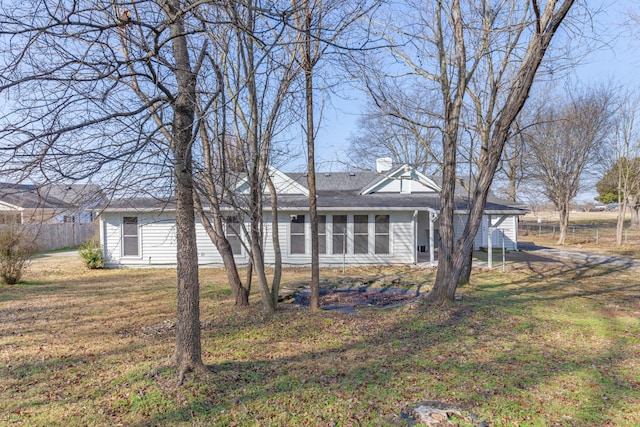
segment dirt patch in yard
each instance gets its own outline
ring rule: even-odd
[[[387,288],[371,288],[364,287],[356,289],[322,289],[320,296],[320,307],[326,310],[335,310],[352,311],[357,307],[395,307],[404,303],[415,300],[420,294],[419,292],[405,289]],[[299,293],[296,299],[296,303],[304,306],[308,306],[310,302],[310,291],[304,290]]]

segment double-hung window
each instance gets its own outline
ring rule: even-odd
[[[318,254],[327,254],[326,245],[327,241],[326,228],[326,215],[317,215],[318,223]]]
[[[340,254],[347,253],[347,246],[346,248],[347,241],[346,237],[347,231],[347,215],[333,215],[332,244],[333,242],[333,254]]]
[[[290,250],[291,254],[305,254],[305,215],[291,215],[290,230]]]
[[[122,252],[123,256],[139,256],[139,236],[138,217],[123,217],[122,235],[123,243],[123,247]]]
[[[375,215],[375,254],[389,254],[390,245],[389,242],[390,238],[389,215]]]
[[[231,247],[233,255],[240,255],[242,252],[242,246],[240,238],[240,227],[241,225],[238,216],[229,216],[225,218],[225,236]]]
[[[368,243],[369,239],[368,226],[368,215],[354,215],[354,254],[368,254]]]

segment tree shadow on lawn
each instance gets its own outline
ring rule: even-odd
[[[176,387],[176,372],[171,369],[159,371],[153,378],[157,388],[174,402],[169,410],[161,408],[133,419],[128,425],[171,425],[177,422],[195,420],[207,425],[224,425],[240,419],[240,425],[268,423],[269,416],[281,424],[332,425],[331,420],[358,425],[387,425],[410,403],[427,400],[461,403],[494,424],[511,425],[533,419],[544,425],[605,425],[610,414],[623,412],[632,398],[640,399],[637,383],[631,382],[621,368],[631,352],[628,337],[614,333],[619,326],[612,320],[609,346],[578,354],[570,347],[539,344],[547,334],[564,333],[564,329],[546,330],[546,325],[532,327],[527,305],[542,301],[574,298],[592,290],[567,289],[576,277],[597,279],[608,284],[612,269],[599,269],[595,273],[586,266],[574,266],[568,279],[558,270],[548,283],[536,282],[537,272],[516,280],[487,285],[473,285],[470,295],[460,302],[444,307],[428,307],[413,311],[397,309],[387,311],[365,310],[354,315],[322,312],[317,314],[284,306],[271,321],[261,321],[257,304],[242,313],[229,308],[218,314],[202,312],[208,326],[203,331],[203,354],[215,373],[211,379],[188,382],[181,388]],[[118,349],[132,359],[151,341],[144,339],[134,349]],[[105,289],[105,296],[114,296],[126,290],[122,289]],[[171,347],[170,336],[158,336],[158,342]],[[151,394],[139,396],[143,406]],[[577,412],[576,406],[597,410]],[[601,290],[592,295],[604,296],[608,292]],[[117,393],[112,385],[107,393]],[[557,399],[563,406],[552,406]]]
[[[535,260],[526,263],[526,268],[518,270],[524,277],[514,280],[500,280],[474,285],[476,289],[484,291],[491,291],[491,299],[500,298],[495,301],[501,301],[509,297],[509,302],[526,303],[530,301],[553,300],[610,295],[639,291],[637,297],[640,298],[640,283],[630,277],[626,278],[618,276],[633,272],[629,266],[613,266],[606,262],[595,263],[554,259],[551,264]],[[619,283],[626,280],[632,283]],[[474,279],[472,275],[472,284]]]
[[[399,319],[369,335],[355,332],[352,337],[329,348],[304,351],[305,343],[301,343],[296,355],[265,357],[277,342],[254,344],[253,353],[236,361],[227,357],[211,367],[216,374],[209,381],[188,383],[184,386],[192,395],[192,402],[172,411],[155,414],[139,426],[169,424],[176,420],[205,420],[213,422],[268,423],[289,422],[295,424],[331,425],[340,420],[348,425],[390,424],[406,405],[424,400],[435,400],[462,404],[493,424],[505,425],[532,420],[551,425],[604,425],[612,414],[624,412],[629,400],[638,395],[637,385],[626,379],[619,366],[626,361],[629,350],[624,340],[611,336],[612,346],[583,354],[572,352],[570,348],[554,348],[539,344],[526,333],[521,335],[511,316],[500,319],[500,313],[493,313],[491,329],[484,329],[481,324],[487,312],[478,305],[488,301],[481,299],[444,308],[431,308],[398,315]],[[323,319],[343,319],[346,326],[358,316],[321,313],[309,316],[313,322]],[[367,313],[366,322],[375,322],[388,313]],[[171,378],[158,378],[159,382],[175,380]],[[236,346],[252,346],[249,341]],[[320,330],[315,338],[319,339],[323,336]],[[550,331],[539,331],[540,337]],[[285,344],[296,344],[285,338]],[[550,402],[561,402],[550,407]]]

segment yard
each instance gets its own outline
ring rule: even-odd
[[[262,320],[257,298],[249,309],[235,310],[223,270],[201,269],[203,340],[203,358],[213,371],[211,378],[176,385],[176,372],[170,367],[175,311],[175,269],[84,270],[77,257],[52,254],[36,260],[22,285],[0,287],[0,425],[57,426],[370,426],[407,425],[398,415],[410,403],[431,400],[460,404],[494,426],[640,426],[640,273],[543,259],[510,259],[505,274],[501,269],[475,271],[471,285],[458,290],[463,299],[449,306],[381,309],[365,308],[353,313],[326,311],[314,315],[291,304],[282,304],[274,319]],[[424,288],[432,282],[434,271],[408,268],[363,268],[346,270],[347,277],[399,277]],[[296,283],[309,277],[308,270],[286,270],[284,282]],[[341,269],[322,270],[322,279],[338,282],[344,278]]]
[[[571,246],[575,246],[582,250],[593,250],[600,251],[604,250],[622,256],[634,258],[640,258],[640,230],[629,228],[630,213],[627,213],[622,238],[623,245],[619,248],[615,248],[616,236],[616,224],[618,211],[604,212],[571,212],[565,244]],[[559,235],[559,227],[558,212],[538,212],[538,216],[531,214],[524,216],[519,226],[519,233],[522,240],[535,240],[540,244],[548,244],[553,245],[557,242]]]

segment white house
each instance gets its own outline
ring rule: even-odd
[[[436,180],[423,175],[406,164],[395,169],[359,172],[318,173],[316,177],[320,259],[321,266],[411,264],[421,262],[435,263],[438,243],[439,186]],[[161,203],[154,199],[135,199],[112,202],[99,213],[101,242],[108,266],[173,266],[176,262],[175,205],[170,202]],[[280,238],[283,263],[289,266],[308,266],[311,261],[311,244],[306,175],[299,173],[285,173],[272,169],[271,175],[278,193],[278,230]],[[524,214],[525,210],[507,201],[491,198],[486,205],[481,229],[475,240],[475,248],[505,245],[507,250],[517,250],[518,216]],[[203,265],[222,266],[222,259],[200,223],[197,223],[199,264]],[[244,219],[232,212],[226,217],[227,236],[233,248],[238,265],[247,263],[248,257],[235,224]],[[265,241],[265,259],[267,263],[274,263],[270,206],[266,204],[264,211]],[[457,236],[462,232],[467,212],[466,191],[456,195],[455,229]],[[240,183],[235,191],[246,192],[246,184]]]

